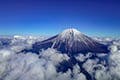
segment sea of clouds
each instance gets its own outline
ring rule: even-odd
[[[57,72],[56,68],[57,64],[58,66],[62,61],[67,60],[65,61],[69,60],[69,56],[66,55],[68,54],[63,54],[58,51],[54,50],[56,49],[49,48],[46,50],[42,50],[39,55],[31,52],[23,53],[22,52],[18,54],[20,51],[27,48],[28,49],[32,47],[32,43],[33,44],[38,41],[41,41],[47,38],[43,37],[33,37],[31,36],[27,37],[19,36],[15,36],[13,37],[8,39],[4,38],[0,38],[0,80],[87,80],[86,75],[82,73],[82,69],[80,68],[78,64],[77,64],[73,66],[73,70],[69,69],[65,72]],[[105,57],[103,56],[109,55],[108,58],[108,63],[107,67],[103,64],[105,64],[104,62],[97,65],[98,59],[89,59],[89,58],[92,53],[89,53],[85,55],[81,54],[80,54],[77,56],[75,56],[76,59],[81,62],[85,61],[83,65],[83,67],[91,76],[95,77],[96,80],[120,80],[120,39],[106,38],[93,38],[100,42],[106,44],[110,45],[109,46],[110,53],[106,54],[99,54],[96,56],[103,58]],[[97,69],[94,68],[97,67]]]

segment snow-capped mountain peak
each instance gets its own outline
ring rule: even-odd
[[[78,35],[83,34],[81,32],[76,29],[72,28],[68,29],[67,29],[63,31],[60,35],[64,36],[65,37],[71,35],[75,36]]]
[[[79,31],[77,29],[71,28],[69,29],[67,29],[63,31],[63,32],[58,35],[58,39],[61,40],[65,41],[66,40],[70,40],[68,41],[72,40],[76,40],[75,41],[79,39],[77,38],[82,38],[83,34]]]
[[[57,49],[57,50],[62,52],[63,53],[67,53],[71,55],[79,53],[85,53],[89,52],[102,53],[108,52],[107,47],[107,46],[98,42],[90,37],[87,36],[83,34],[77,30],[72,28],[73,29],[67,29],[65,30],[61,33],[57,35],[52,37],[40,42],[35,42],[37,43],[33,44],[33,50],[35,51],[39,51],[41,49],[45,49],[52,48]]]

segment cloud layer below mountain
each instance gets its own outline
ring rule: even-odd
[[[3,42],[5,42],[0,40],[0,80],[87,80],[86,77],[86,75],[82,73],[81,69],[78,64],[77,64],[73,66],[73,70],[69,69],[65,72],[57,72],[56,66],[60,64],[63,61],[68,61],[70,57],[65,54],[60,53],[60,52],[50,48],[46,50],[44,50],[38,55],[34,53],[29,52],[27,53],[20,53],[18,54],[16,53],[26,48],[31,48],[31,46],[34,42],[39,41],[44,39],[42,38],[35,38],[31,37],[27,38],[19,37],[15,37],[10,40],[7,45],[4,45]],[[108,63],[107,67],[103,64],[106,64],[103,62],[99,64],[96,63],[100,60],[96,59],[93,59],[95,60],[88,58],[90,57],[92,53],[89,53],[85,55],[81,54],[80,54],[77,56],[75,56],[76,59],[81,62],[85,61],[83,65],[83,67],[90,75],[95,77],[96,79],[97,80],[120,80],[120,41],[119,39],[101,38],[94,38],[97,40],[105,44],[109,44],[110,53],[109,54],[108,59]],[[100,58],[105,58],[103,57],[107,55],[103,53],[104,54],[98,54],[97,56]]]

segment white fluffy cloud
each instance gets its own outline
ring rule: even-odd
[[[50,48],[39,53],[41,54],[39,55],[30,52],[25,54],[23,53],[15,54],[18,52],[26,48],[31,48],[31,45],[37,41],[43,40],[43,36],[41,40],[41,38],[27,37],[28,38],[20,37],[14,37],[11,42],[7,47],[0,48],[0,80],[87,80],[86,76],[83,72],[82,74],[82,70],[78,64],[73,65],[73,70],[69,69],[65,72],[57,72],[56,65],[60,64],[63,60],[67,61],[71,58],[65,54],[63,54],[58,51],[54,49]],[[110,51],[108,60],[108,64],[107,67],[102,64],[103,63],[98,63],[100,58],[101,58],[105,56],[107,54],[104,54],[98,55],[99,58],[91,59],[90,58],[92,55],[92,53],[87,53],[89,54],[83,55],[82,53],[74,57],[79,61],[81,62],[85,61],[82,66],[91,76],[96,78],[96,80],[120,80],[120,40],[115,40],[107,38],[107,39],[96,38],[96,40],[98,40],[101,42],[107,43],[111,46],[109,46]],[[2,44],[1,42],[0,44]]]
[[[56,50],[51,48],[46,49],[48,50],[43,51],[40,53],[40,57],[45,59],[49,61],[51,61],[56,65],[64,60],[68,60],[69,58],[66,54],[62,54]]]

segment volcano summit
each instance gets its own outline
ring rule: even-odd
[[[95,40],[83,34],[77,30],[72,28],[71,29],[67,29],[65,30],[61,33],[57,35],[52,37],[40,42],[35,42],[37,43],[33,44],[33,50],[31,50],[36,52],[40,51],[42,49],[52,48],[56,49],[61,52],[63,53],[67,53],[67,54],[71,55],[79,53],[85,53],[89,52],[98,53],[105,53],[109,52],[108,47],[107,49],[107,45],[102,44]]]

